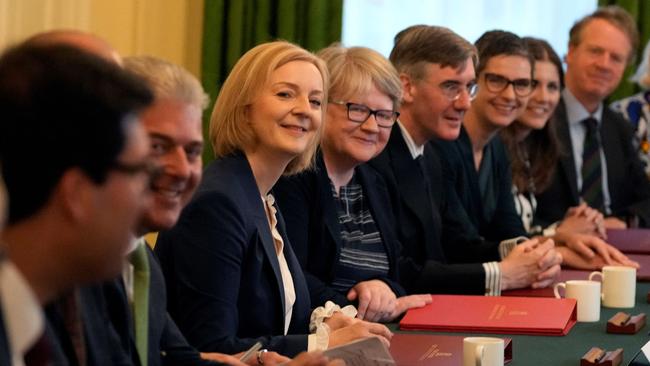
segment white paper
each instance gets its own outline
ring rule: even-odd
[[[646,359],[650,360],[650,341],[646,343],[641,349],[646,358]]]
[[[340,346],[325,350],[323,353],[331,359],[341,359],[345,361],[347,366],[396,366],[395,362],[386,346],[376,337],[371,337],[362,339]]]

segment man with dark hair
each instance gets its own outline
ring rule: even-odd
[[[554,115],[558,136],[567,153],[560,160],[551,186],[537,197],[539,217],[544,225],[560,220],[568,208],[585,202],[605,215],[605,226],[611,228],[622,228],[632,226],[650,227],[650,183],[644,172],[644,168],[634,149],[632,127],[622,117],[602,103],[620,82],[626,66],[632,62],[639,42],[639,37],[635,22],[627,12],[618,6],[606,6],[580,20],[571,28],[568,53],[566,57],[565,89]]]
[[[467,218],[480,235],[491,241],[500,241],[504,239],[527,235],[514,207],[514,200],[512,196],[511,170],[505,148],[497,134],[499,130],[510,125],[525,108],[533,89],[533,68],[534,62],[523,40],[518,36],[510,32],[496,30],[484,33],[475,44],[479,52],[479,62],[477,72],[479,89],[476,97],[463,120],[459,138],[452,140],[434,140],[446,168],[446,178],[451,183],[450,194],[455,194],[462,205]],[[464,253],[454,253],[456,258],[462,258]]]
[[[548,285],[559,270],[559,260],[551,242],[538,245],[534,240],[515,246],[512,240],[500,246],[483,240],[462,215],[462,209],[452,195],[448,195],[440,159],[428,142],[433,137],[452,140],[458,137],[462,120],[476,92],[475,68],[478,60],[475,47],[447,28],[419,25],[405,29],[397,35],[390,58],[400,74],[404,93],[400,119],[393,129],[386,149],[371,163],[386,179],[398,224],[398,233],[404,249],[401,270],[402,282],[410,292],[438,292],[498,295],[504,289]],[[449,254],[464,253],[463,258],[453,258],[453,262],[466,264],[449,264]]]
[[[459,138],[453,141],[435,140],[434,144],[440,153],[444,163],[446,180],[451,184],[449,191],[463,205],[463,214],[480,235],[491,241],[499,241],[509,238],[528,235],[514,205],[510,164],[505,146],[498,135],[499,131],[509,126],[529,107],[528,101],[536,87],[533,81],[533,71],[537,66],[524,40],[511,32],[496,30],[484,33],[476,42],[480,61],[478,68],[479,90],[471,107],[464,119]],[[553,239],[556,244],[556,250],[562,254],[566,264],[573,266],[585,266],[593,258],[583,254],[592,251],[600,255],[607,254],[601,258],[606,264],[634,264],[619,252],[594,235],[583,235],[569,230],[556,234],[547,230],[545,236]],[[453,254],[455,258],[462,259],[466,253],[459,251]]]
[[[0,107],[4,113],[0,127],[0,158],[10,200],[8,225],[1,235],[7,258],[0,266],[0,302],[3,311],[10,353],[14,364],[31,363],[31,357],[58,358],[59,347],[43,347],[44,325],[41,307],[77,285],[107,279],[119,273],[122,267],[123,255],[132,239],[132,233],[148,201],[149,165],[148,138],[135,115],[151,102],[152,96],[139,80],[112,63],[71,47],[21,45],[6,52],[0,60]],[[130,364],[122,353],[109,354],[109,349],[88,348],[99,352],[87,355],[90,364]],[[116,335],[104,327],[93,328],[93,340],[108,347],[117,346]],[[97,325],[107,321],[100,311],[92,324]],[[55,353],[49,355],[44,350],[48,348]]]

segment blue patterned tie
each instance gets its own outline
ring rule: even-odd
[[[582,181],[581,198],[590,206],[599,210],[603,211],[604,207],[602,180],[602,170],[600,152],[600,144],[598,124],[596,119],[590,117],[583,121],[586,128],[586,133],[583,148],[583,160],[581,169]]]

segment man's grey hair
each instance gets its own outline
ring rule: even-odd
[[[206,108],[209,101],[209,97],[204,91],[198,79],[182,67],[162,59],[150,56],[135,56],[124,58],[124,67],[128,70],[138,75],[146,81],[154,94],[156,100],[165,99],[171,99],[180,101],[197,107],[202,110]]]

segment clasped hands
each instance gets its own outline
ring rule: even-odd
[[[501,272],[501,290],[521,288],[530,286],[533,288],[541,288],[546,287],[553,283],[560,272],[560,265],[562,262],[562,255],[555,250],[553,239],[548,239],[541,241],[536,238],[525,241],[518,245],[499,263]]]
[[[358,304],[357,309],[357,318],[372,322],[389,322],[395,319],[407,310],[411,308],[422,307],[431,302],[431,296],[426,294],[397,297],[391,288],[383,281],[375,279],[357,283],[347,294],[347,299],[351,301],[357,300]]]
[[[616,248],[606,242],[606,228],[625,228],[625,223],[616,218],[604,218],[601,212],[583,204],[569,209],[564,219],[558,227],[554,239],[558,245],[556,249],[563,255],[565,265],[580,269],[599,269],[606,265],[619,265],[639,268],[639,264],[631,260]]]

